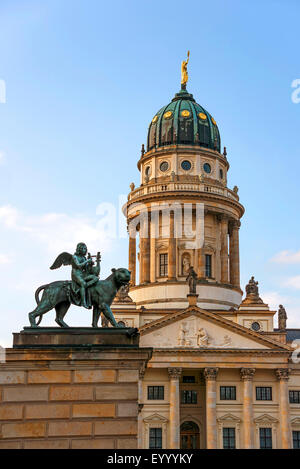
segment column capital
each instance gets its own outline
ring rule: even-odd
[[[276,369],[275,372],[276,376],[279,381],[288,381],[290,376],[291,370],[287,368],[278,368],[280,369]]]
[[[182,373],[182,368],[175,368],[172,367],[168,368],[168,373],[170,378],[173,379],[179,380],[180,377]]]
[[[215,381],[216,380],[219,369],[217,368],[205,368],[204,371],[204,376],[206,380],[211,380]]]
[[[252,381],[256,370],[253,368],[241,368],[240,371],[241,379],[243,380],[247,380]]]

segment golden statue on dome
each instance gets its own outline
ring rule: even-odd
[[[181,68],[181,82],[182,88],[184,88],[185,90],[186,84],[188,81],[188,75],[187,66],[189,61],[190,51],[188,51],[187,55],[187,59],[186,61],[182,61]]]

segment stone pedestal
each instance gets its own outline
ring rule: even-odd
[[[14,335],[14,348],[6,350],[6,363],[0,363],[1,401],[0,406],[0,449],[9,448],[43,448],[47,449],[70,448],[78,449],[83,448],[132,449],[137,448],[138,401],[138,383],[140,370],[145,368],[152,353],[152,348],[139,348],[139,336],[135,329],[100,329],[74,328],[66,329],[50,328],[48,329],[25,329],[20,333]]]

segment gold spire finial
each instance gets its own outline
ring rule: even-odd
[[[185,89],[187,81],[188,81],[188,75],[187,66],[189,61],[190,51],[188,51],[187,55],[187,59],[186,61],[182,61],[181,68],[181,82],[182,88],[184,88]]]

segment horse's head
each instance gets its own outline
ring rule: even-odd
[[[119,288],[124,285],[125,285],[129,282],[131,277],[131,273],[128,269],[124,268],[119,268],[117,269],[112,269],[113,276],[115,280],[117,287]]]

